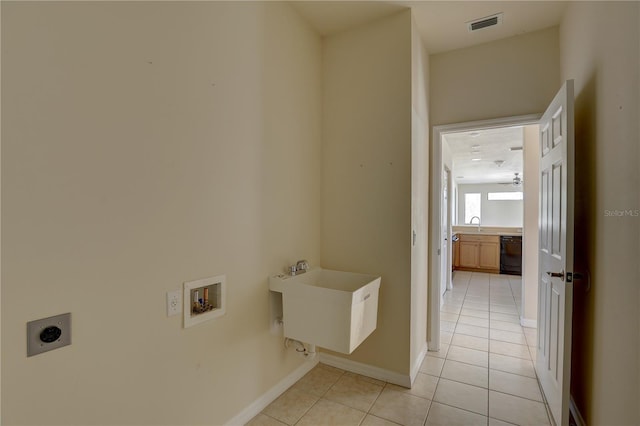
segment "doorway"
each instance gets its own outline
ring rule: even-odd
[[[471,134],[503,128],[522,126],[537,126],[540,115],[530,115],[475,122],[463,123],[435,127],[433,133],[432,156],[432,191],[430,211],[431,215],[430,268],[430,283],[439,283],[439,285],[429,285],[428,334],[428,347],[430,351],[440,351],[440,308],[444,300],[442,293],[445,287],[450,290],[453,284],[452,275],[453,254],[451,240],[453,225],[465,220],[463,201],[453,200],[452,193],[463,196],[455,181],[458,174],[450,162],[442,159],[447,155],[446,136],[458,133],[466,132]],[[535,311],[537,304],[537,262],[532,260],[529,266],[523,265],[523,284],[520,302],[523,312],[520,318],[520,326],[535,327]],[[537,259],[537,207],[529,205],[527,209],[523,209],[526,213],[519,228],[523,235],[523,256]],[[472,218],[471,223],[478,226],[477,230],[481,232],[482,218]],[[537,128],[529,127],[537,142]],[[533,316],[523,313],[526,306],[530,313],[533,304]],[[534,158],[537,154],[535,144],[530,156]],[[534,279],[526,279],[530,275]],[[535,241],[536,248],[532,248]],[[535,178],[530,180],[534,183]]]

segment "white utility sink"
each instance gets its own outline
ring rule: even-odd
[[[378,296],[381,278],[380,276],[313,268],[306,272],[295,276],[279,274],[269,278],[269,289],[282,294],[284,334],[287,337],[342,353],[350,354],[375,330],[377,323]]]

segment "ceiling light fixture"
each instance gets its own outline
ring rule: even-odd
[[[481,161],[481,158],[472,158],[471,161]]]
[[[512,151],[519,151],[523,150],[523,147],[521,146],[517,146],[513,147],[510,147],[509,150]]]
[[[501,167],[504,163],[504,160],[495,160],[494,163],[495,163],[497,167]]]

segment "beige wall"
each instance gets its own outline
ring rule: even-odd
[[[576,261],[578,270],[590,271],[592,288],[587,293],[584,282],[576,282],[574,294],[574,310],[572,384],[572,394],[587,424],[640,424],[638,405],[640,398],[639,379],[640,358],[638,328],[638,304],[640,275],[638,265],[640,218],[626,215],[612,217],[610,211],[640,210],[640,176],[638,171],[639,111],[639,2],[577,2],[569,4],[560,29],[561,69],[562,79],[575,79],[576,171]]]
[[[428,77],[428,55],[412,18],[411,28],[412,68],[411,72],[412,80],[411,88],[412,92],[412,113],[411,154],[412,158],[411,207],[412,232],[416,235],[411,251],[411,354],[410,364],[412,375],[416,375],[421,363],[421,358],[426,350],[427,330],[427,310],[428,302],[427,293],[428,271],[428,178],[429,174],[428,97],[429,84]]]
[[[522,323],[528,326],[535,326],[537,318],[538,294],[538,254],[539,232],[538,224],[539,208],[539,180],[538,176],[539,170],[539,125],[531,125],[523,127],[523,174],[525,178],[523,184],[524,201],[523,218],[523,228],[522,281],[523,285],[522,292],[522,308],[521,317]]]
[[[558,31],[555,27],[544,30],[476,46],[434,55],[430,57],[431,99],[431,125],[440,125],[529,114],[542,113],[560,87],[559,70]]]
[[[410,347],[411,265],[411,225],[412,139],[411,42],[411,14],[407,11],[324,39],[323,76],[324,91],[323,108],[323,196],[322,263],[325,268],[380,274],[382,278],[377,330],[349,356],[352,360],[403,374],[409,374]]]
[[[2,3],[2,403],[4,424],[223,424],[304,362],[283,348],[281,339],[269,334],[267,277],[301,256],[320,264],[320,193],[321,41],[287,5],[276,3]],[[226,316],[185,330],[179,317],[165,317],[165,293],[186,281],[226,273],[229,294]],[[73,345],[26,359],[25,322],[63,312],[73,314]]]

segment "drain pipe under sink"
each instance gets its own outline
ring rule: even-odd
[[[289,338],[285,338],[284,346],[288,348],[293,345],[295,349],[297,354],[308,360],[314,359],[316,355],[316,345],[312,344],[307,344],[305,347],[305,344],[297,340]]]

